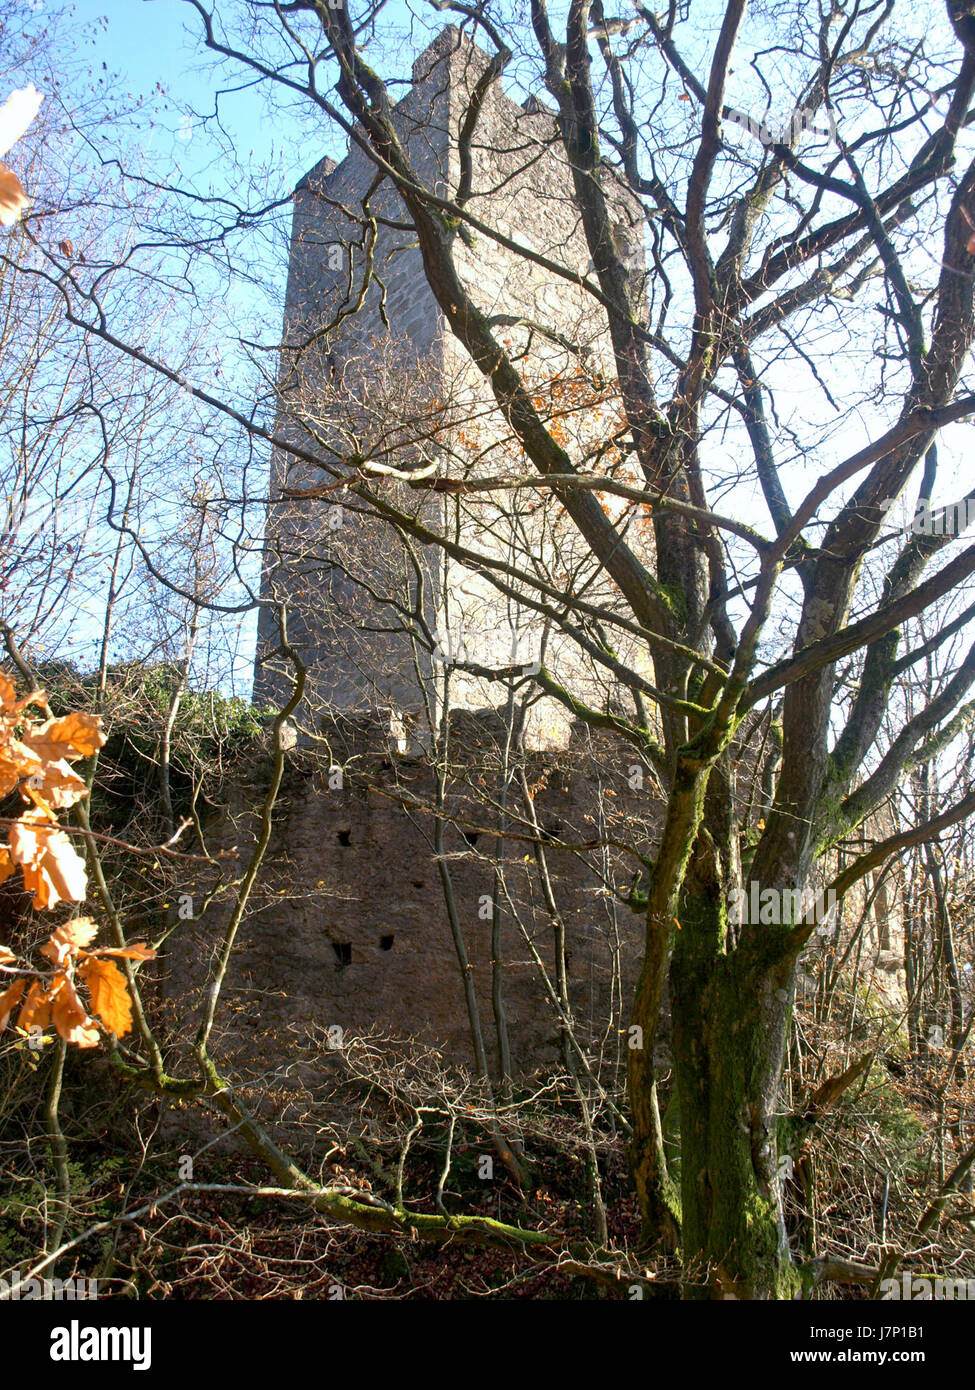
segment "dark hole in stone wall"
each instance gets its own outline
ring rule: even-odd
[[[383,951],[390,951],[393,946],[395,938],[394,934],[387,934],[380,937],[380,946]]]
[[[476,846],[479,838],[479,832],[465,830],[462,832],[465,840],[472,848]]]
[[[333,951],[336,957],[336,969],[342,969],[351,964],[352,958],[352,947],[350,942],[332,942]]]
[[[341,846],[346,847],[351,847],[351,831],[346,829],[337,831],[337,838]]]

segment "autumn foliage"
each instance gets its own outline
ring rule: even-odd
[[[105,744],[100,717],[77,712],[53,718],[43,691],[33,691],[18,701],[12,681],[0,673],[0,798],[18,791],[26,807],[10,824],[7,844],[0,847],[0,883],[21,869],[25,888],[32,893],[34,910],[49,910],[63,903],[83,903],[87,889],[86,865],[57,821],[57,812],[74,805],[89,793],[85,782],[70,764],[93,755]],[[118,1037],[131,1029],[132,1015],[127,983],[116,959],[147,960],[155,953],[142,943],[89,950],[99,928],[89,917],[81,917],[59,925],[40,949],[46,967],[29,971],[8,947],[0,947],[0,972],[18,976],[0,995],[0,1031],[6,1028],[19,1009],[16,1024],[21,1031],[51,1028],[66,1042],[89,1048],[99,1041],[99,1027]],[[78,986],[87,993],[87,1007]]]

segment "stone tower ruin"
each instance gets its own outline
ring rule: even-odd
[[[635,754],[573,722],[566,708],[522,680],[517,769],[510,759],[511,678],[539,661],[578,697],[603,709],[630,698],[559,635],[464,560],[472,550],[560,585],[571,570],[594,603],[611,599],[610,586],[547,495],[522,486],[479,495],[475,506],[422,486],[432,476],[522,478],[530,471],[482,380],[456,344],[428,287],[404,205],[354,140],[344,161],[317,163],[296,188],[276,432],[326,467],[277,449],[272,464],[254,700],[281,705],[293,678],[281,653],[280,613],[309,676],[261,883],[240,932],[225,993],[241,1003],[222,1045],[240,1066],[263,1067],[267,1032],[322,1029],[426,1040],[454,1061],[474,1062],[470,1009],[479,1008],[492,1068],[509,1038],[513,1068],[526,1071],[564,1056],[562,1010],[599,1063],[620,1064],[643,924],[609,886],[636,877],[613,846],[612,819],[634,791],[652,817],[652,775]],[[459,244],[460,273],[513,351],[583,466],[598,466],[615,425],[614,372],[603,319],[581,287],[475,233]],[[534,101],[518,104],[495,81],[488,90],[471,147],[470,214],[577,276],[590,267],[554,115]],[[413,83],[392,112],[399,136],[427,186],[452,197],[462,176],[458,129],[488,57],[450,26],[413,63]],[[376,480],[380,499],[455,542],[452,554],[400,540],[340,485],[349,474]],[[241,780],[225,839],[243,848],[255,827],[266,764]],[[622,188],[609,189],[620,233],[640,244],[636,207]],[[216,904],[194,929],[204,950],[227,909]],[[429,813],[439,799],[450,798],[450,817]]]
[[[456,710],[488,710],[504,699],[504,684],[455,668],[445,692],[440,678],[453,656],[492,670],[529,667],[538,660],[574,693],[599,707],[619,695],[571,644],[455,554],[393,542],[389,528],[364,515],[336,484],[346,471],[385,480],[383,498],[466,548],[559,584],[571,569],[593,601],[612,601],[611,590],[565,517],[557,521],[539,489],[503,491],[463,503],[395,479],[517,477],[534,472],[520,454],[484,380],[454,339],[427,282],[406,208],[362,148],[352,141],[346,159],[317,164],[296,188],[277,432],[323,460],[331,474],[278,450],[273,462],[255,692],[259,699],[281,692],[277,600],[287,599],[290,639],[309,667],[309,709],[385,714],[400,734],[429,697]],[[457,239],[459,275],[498,335],[518,351],[522,377],[538,393],[577,460],[596,460],[615,423],[614,367],[603,312],[582,288],[478,232]],[[470,214],[576,277],[589,271],[589,255],[553,114],[532,99],[520,106],[495,81],[488,90],[470,148]],[[454,197],[464,177],[459,133],[488,56],[450,26],[414,61],[412,87],[392,111],[397,134],[422,180],[438,194]],[[570,719],[564,707],[545,698],[527,714],[526,743],[535,748],[567,747]],[[630,241],[634,274],[642,274],[640,215],[636,201],[615,184],[607,189],[619,236]],[[404,641],[402,609],[415,612],[431,640]],[[293,494],[325,485],[313,501]]]

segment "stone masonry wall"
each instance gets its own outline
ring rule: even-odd
[[[265,867],[238,937],[222,995],[214,1053],[231,1078],[264,1075],[314,1030],[339,1026],[345,1035],[423,1040],[453,1063],[475,1064],[461,971],[433,840],[433,817],[421,808],[435,801],[435,769],[426,758],[399,756],[375,719],[359,719],[332,725],[328,757],[292,750]],[[524,801],[511,799],[509,828],[514,834],[500,853],[493,830],[497,828],[498,722],[488,717],[455,717],[456,760],[446,802],[463,826],[446,830],[443,858],[472,974],[492,1067],[498,1059],[492,997],[491,903],[497,868],[503,872],[501,953],[504,999],[513,1054],[519,1074],[562,1059],[559,1017],[541,973],[558,989],[555,922],[544,894],[533,840],[540,839],[565,935],[568,999],[577,1037],[594,1058],[614,1065],[625,1053],[627,1018],[642,947],[643,920],[608,890],[637,880],[639,865],[604,843],[616,837],[618,816],[644,818],[648,832],[659,811],[651,775],[628,754],[578,729],[568,754],[533,754],[525,769],[538,831],[528,822]],[[203,963],[218,946],[233,903],[219,898],[196,921],[183,923],[168,962],[168,993],[187,1010],[180,1031],[190,1035]],[[267,772],[266,759],[241,772],[237,805],[214,840],[249,852]]]

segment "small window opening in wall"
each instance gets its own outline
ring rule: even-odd
[[[415,888],[419,889],[423,889],[425,886],[425,882],[421,879],[416,880],[412,880],[412,884]]]
[[[347,829],[337,831],[337,838],[341,847],[351,847],[351,831]]]
[[[350,965],[352,960],[352,947],[350,942],[332,942],[332,946],[336,959],[336,969],[340,970]]]
[[[466,830],[462,832],[465,839],[469,846],[475,847],[479,839],[479,832]]]
[[[390,951],[393,947],[395,938],[394,934],[387,934],[380,937],[380,946],[383,951]]]

